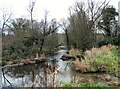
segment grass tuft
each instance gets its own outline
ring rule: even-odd
[[[88,50],[84,53],[85,61],[81,61],[81,62],[77,60],[75,61],[73,61],[73,67],[75,70],[79,70],[83,72],[92,71],[98,71],[100,72],[105,71],[109,73],[113,74],[117,76],[120,76],[120,60],[118,60],[120,56],[120,51],[118,47],[113,45],[106,45],[104,46],[103,46],[99,48],[93,48],[90,50]],[[75,49],[71,49],[70,54],[71,55],[81,55],[81,52],[80,51]]]

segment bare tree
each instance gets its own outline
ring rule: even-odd
[[[48,24],[47,17],[47,13],[46,11],[45,16],[44,21],[43,19],[41,23],[42,23],[40,30],[41,30],[42,37],[41,40],[41,45],[40,50],[41,52],[46,38],[47,36],[53,33],[57,30],[59,26],[58,27],[55,19],[52,19],[50,23],[51,24]]]
[[[87,3],[88,3],[87,5],[83,2],[76,2],[74,7],[70,9],[70,17],[69,21],[70,23],[71,35],[73,35],[72,40],[73,45],[78,48],[82,49],[84,52],[87,48],[88,49],[92,47],[95,46],[96,38],[96,34],[97,22],[100,20],[101,16],[102,9],[104,9],[108,4],[110,2],[105,0],[105,1],[101,3],[97,2],[99,3],[96,3],[91,0],[88,0]]]
[[[36,1],[34,0],[35,1],[30,0],[30,2],[28,12],[30,13],[31,25],[31,30],[33,30],[33,21],[34,23],[33,17],[33,13]]]
[[[69,22],[67,20],[63,19],[62,20],[60,24],[60,25],[64,31],[65,33],[66,39],[66,43],[69,50],[70,47],[69,40],[68,31],[69,27],[68,29]]]
[[[4,32],[5,30],[5,26],[7,26],[9,21],[10,21],[12,14],[11,12],[10,14],[5,12],[3,8],[3,13],[1,21],[1,31]]]
[[[4,10],[3,8],[3,12],[0,13],[3,13],[1,17],[2,17],[0,21],[0,65],[2,62],[2,53],[3,47],[2,49],[3,46],[3,42],[2,44],[3,38],[2,40],[3,32],[7,31],[6,30],[6,28],[11,18],[12,14],[11,12],[10,14],[4,11]]]
[[[35,30],[39,30],[37,32],[39,31],[40,36],[39,40],[40,38],[40,51],[41,53],[45,40],[47,35],[54,33],[57,29],[59,27],[56,27],[56,23],[55,19],[52,19],[49,25],[49,22],[48,24],[47,17],[47,11],[45,12],[45,16],[44,20],[41,21],[39,25],[40,25],[39,28],[35,29],[32,27],[34,27],[33,12],[34,11],[35,3],[36,3],[35,0],[33,1],[30,0],[29,9],[28,10],[30,14],[31,20],[31,30],[33,33]],[[34,31],[32,30],[34,29]]]
[[[98,2],[96,3],[92,0],[88,0],[88,6],[87,10],[86,10],[88,15],[90,19],[90,24],[89,28],[91,29],[92,27],[94,29],[95,24],[99,21],[102,15],[103,14],[101,14],[103,9],[108,6],[108,5],[111,0],[107,0],[109,1],[105,0],[102,2]],[[97,21],[97,22],[96,23],[96,21]]]

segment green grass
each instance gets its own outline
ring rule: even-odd
[[[112,55],[115,60],[119,62],[120,62],[119,58],[120,60],[120,48],[115,48],[111,50],[113,55]],[[118,63],[118,67],[120,68],[120,63]]]
[[[105,45],[99,48],[92,48],[90,51],[92,55],[88,56],[90,54],[89,52],[88,55],[85,53],[87,55],[84,55],[86,59],[85,61],[86,63],[85,65],[87,66],[89,71],[87,72],[99,72],[97,71],[101,72],[106,71],[108,73],[114,74],[115,76],[119,76],[118,70],[120,70],[120,69],[117,68],[120,68],[120,59],[119,61],[120,54],[120,50],[117,46],[111,45]],[[70,55],[74,56],[72,55],[77,55],[79,54],[80,56],[80,51],[73,49],[71,49],[70,54]],[[74,66],[81,69],[82,68],[84,68],[79,65],[79,64],[83,64],[83,62],[76,64],[74,62]]]
[[[117,71],[119,66],[120,68],[120,64],[118,62],[118,58],[120,55],[120,50],[119,52],[118,48],[114,48],[112,49],[111,50],[111,55],[103,52],[98,55],[94,56],[95,57],[91,58],[91,60],[93,64],[91,68],[93,71],[93,69],[96,70],[99,68],[104,68],[105,71],[115,75],[117,75]]]
[[[106,89],[104,88],[108,86],[104,84],[99,82],[98,83],[92,82],[88,82],[82,83],[84,82],[79,82],[77,86],[78,87],[89,87],[89,89],[93,89],[91,88],[95,87],[95,89]],[[63,87],[67,87],[67,89],[69,89],[71,87],[77,87],[73,85],[77,85],[71,82],[64,82],[63,85]]]
[[[79,87],[92,87],[96,87],[96,89],[103,89],[103,87],[107,87],[105,84],[101,83],[96,83],[92,82],[88,83],[81,83],[83,82],[79,83]],[[91,89],[92,89],[93,88],[91,88]]]
[[[73,86],[72,82],[65,82],[64,85],[64,87],[72,87]]]

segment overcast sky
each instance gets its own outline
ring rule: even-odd
[[[36,3],[34,11],[34,17],[35,19],[39,19],[43,18],[44,14],[46,10],[50,12],[47,14],[49,14],[48,18],[57,18],[55,19],[60,20],[62,18],[67,18],[68,14],[68,8],[73,5],[76,0],[41,0],[36,0]],[[4,7],[7,11],[7,12],[11,12],[13,13],[13,17],[27,17],[28,19],[29,15],[29,14],[27,10],[29,3],[30,0],[0,0],[0,8],[1,12]],[[110,5],[113,5],[117,10],[118,8],[118,3],[120,0],[111,0]],[[83,0],[77,0],[78,1],[85,1]],[[102,1],[100,0],[95,0],[98,1]]]

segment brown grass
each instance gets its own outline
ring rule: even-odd
[[[85,55],[88,59],[89,58],[92,57],[97,56],[102,53],[106,54],[111,56],[112,52],[111,54],[111,49],[115,48],[117,46],[109,45],[111,44],[107,45],[106,45],[99,48],[93,48],[89,50],[86,50]]]
[[[73,65],[72,65],[75,70],[80,70],[78,71],[85,72],[94,71],[98,68],[95,68],[96,63],[95,65],[94,63],[95,61],[100,61],[101,64],[103,60],[103,65],[104,67],[108,66],[106,65],[110,63],[107,62],[111,61],[112,57],[112,53],[111,49],[116,48],[116,46],[110,45],[106,45],[104,46],[103,46],[99,48],[93,48],[89,50],[88,50],[85,52],[83,53],[85,53],[84,58],[85,56],[85,60],[80,62],[81,61],[75,60],[77,61],[73,61]],[[70,51],[70,55],[75,56],[76,55],[80,55],[81,53],[79,50],[75,49],[71,49]],[[105,55],[106,56],[104,57],[108,59],[103,59],[101,61],[99,57],[99,60],[97,59],[101,54],[105,54],[103,56]],[[113,65],[114,65],[114,63],[110,64]]]
[[[72,48],[69,52],[70,57],[71,56],[74,56],[82,54],[82,52],[81,52],[77,49]]]
[[[88,72],[90,68],[90,65],[87,59],[87,61],[81,61],[81,62],[78,60],[75,61],[73,61],[72,65],[73,63],[73,68],[78,71],[83,72]]]

